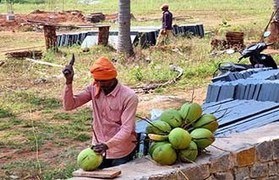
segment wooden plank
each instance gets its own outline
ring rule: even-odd
[[[115,178],[121,174],[121,171],[118,169],[106,169],[90,171],[85,171],[81,169],[79,169],[77,170],[72,173],[74,177],[83,177],[100,178],[105,178],[110,179]]]

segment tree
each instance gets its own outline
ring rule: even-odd
[[[274,42],[276,47],[278,47],[279,37],[279,10],[278,12],[279,4],[279,0],[273,0],[274,4],[274,13],[276,13],[270,25],[270,28],[271,34],[269,38],[270,43],[271,42]]]
[[[131,41],[130,32],[130,23],[131,19],[130,6],[130,0],[119,0],[119,6],[118,21],[119,29],[118,36],[117,51],[120,53],[124,53],[125,55],[130,57],[131,56],[134,54],[132,45]]]
[[[274,12],[276,12],[279,7],[279,0],[274,0]],[[275,16],[275,20],[278,21],[279,21],[279,14],[278,12]]]

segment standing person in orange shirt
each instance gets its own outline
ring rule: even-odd
[[[174,36],[172,30],[172,22],[173,16],[171,12],[169,10],[169,5],[167,4],[163,4],[161,7],[162,12],[163,10],[162,23],[162,27],[157,38],[156,46],[161,45],[166,45],[170,40],[172,41],[174,40]]]
[[[106,155],[102,163],[99,168],[104,168],[123,164],[130,161],[134,158],[137,141],[135,129],[135,118],[138,102],[138,98],[134,91],[128,87],[121,84],[117,79],[117,72],[112,62],[104,56],[95,61],[93,65],[90,69],[91,74],[94,80],[93,83],[89,84],[83,91],[74,95],[72,88],[74,73],[72,65],[67,65],[62,72],[66,71],[71,73],[64,73],[66,80],[63,99],[63,105],[65,110],[71,110],[81,106],[90,101],[92,102],[93,113],[92,111],[93,119],[92,125],[93,129],[93,133],[92,148],[95,152]]]

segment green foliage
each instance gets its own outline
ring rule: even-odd
[[[61,96],[64,84],[64,79],[60,77],[62,68],[51,67],[33,63],[24,60],[8,59],[1,68],[0,77],[0,151],[16,152],[11,156],[5,157],[7,161],[1,165],[0,175],[0,179],[8,179],[10,174],[14,174],[27,179],[66,179],[71,177],[74,170],[78,168],[76,164],[76,157],[78,153],[78,148],[91,143],[91,109],[83,107],[70,112],[62,111]],[[244,1],[240,0],[219,0],[217,4],[215,0],[178,0],[168,2],[175,18],[174,23],[179,25],[195,22],[203,22],[206,33],[204,38],[190,36],[177,38],[175,43],[166,48],[151,48],[143,49],[136,47],[136,56],[130,59],[125,58],[110,47],[96,46],[92,47],[89,52],[83,52],[78,45],[70,47],[59,47],[58,54],[51,51],[45,52],[42,60],[48,62],[64,65],[68,63],[72,53],[76,55],[74,87],[75,92],[82,90],[87,85],[93,81],[89,71],[92,62],[102,55],[114,60],[118,71],[118,78],[122,83],[132,87],[158,83],[163,83],[173,79],[177,76],[177,72],[171,70],[169,65],[176,65],[182,68],[184,72],[183,76],[175,84],[155,89],[154,94],[171,93],[182,90],[207,86],[218,63],[226,61],[236,62],[239,54],[210,57],[209,53],[211,49],[210,42],[213,35],[223,36],[228,31],[243,31],[245,35],[245,43],[259,39],[260,35],[266,24],[273,9],[272,4],[264,0],[255,1],[251,0]],[[29,13],[37,9],[44,11],[81,10],[85,15],[97,11],[106,14],[116,13],[118,9],[118,1],[106,0],[100,0],[100,3],[90,5],[86,4],[80,4],[75,0],[56,1],[50,0],[15,0],[13,6],[14,12],[18,14]],[[132,26],[160,26],[161,11],[159,7],[163,2],[159,0],[131,0],[131,11],[137,20],[132,20]],[[34,32],[26,32],[26,37],[15,33],[10,37],[4,32],[1,36],[1,41],[7,49],[14,49],[15,47],[38,46],[44,45],[44,38],[37,38],[40,36],[33,36]],[[0,12],[6,12],[7,8],[1,0]],[[23,152],[29,152],[28,156],[14,158],[18,153],[20,157]],[[118,24],[106,21],[113,30]],[[35,83],[39,79],[47,79],[42,83]],[[8,178],[1,174],[4,170],[7,174]],[[207,22],[203,17],[212,17]],[[36,158],[36,152],[40,152],[40,156]],[[47,157],[49,153],[54,153],[52,157]],[[274,55],[274,59],[279,59],[278,55]],[[252,3],[254,8],[249,8]]]
[[[5,101],[5,106],[12,110],[14,112],[10,112],[10,114],[22,111],[28,111],[44,109],[55,109],[61,107],[61,102],[55,98],[43,97],[39,97],[39,95],[36,95],[31,92],[13,91],[15,92],[8,92],[9,96],[6,96],[1,99],[0,102],[4,103]],[[9,115],[7,112],[6,113],[6,115]],[[4,113],[3,111],[1,114]]]
[[[70,148],[67,148],[67,149],[57,156],[56,164],[57,162],[61,166],[53,167],[50,165],[46,168],[45,169],[42,176],[44,177],[42,178],[48,180],[57,179],[67,179],[71,177],[72,177],[72,172],[77,169],[78,169],[78,166],[76,162],[76,159],[79,152],[78,150]]]
[[[10,169],[15,169],[19,170],[20,169],[24,169],[26,174],[30,173],[34,175],[34,173],[38,172],[38,162],[33,160],[24,161],[18,160],[16,160],[8,164],[4,164],[2,167],[2,168],[7,170]],[[40,163],[42,163],[41,161]]]
[[[13,116],[13,114],[8,110],[7,110],[0,108],[0,118],[3,118]]]
[[[46,0],[6,0],[7,3],[16,4],[14,3],[23,4],[42,4],[46,2]],[[5,2],[4,0],[2,1]],[[1,4],[1,0],[0,2]]]
[[[75,159],[73,161],[66,163],[66,166],[62,168],[56,168],[51,170],[47,170],[44,172],[43,173],[43,179],[45,180],[62,179],[68,179],[72,177],[72,172],[78,169],[77,163],[74,162],[76,162]]]
[[[92,139],[91,135],[90,135],[87,133],[88,134],[82,133],[79,134],[73,139],[81,142],[85,142],[91,139]]]
[[[131,75],[135,77],[133,78],[137,81],[142,81],[142,80],[144,76],[142,72],[142,69],[138,66],[134,67],[136,68],[131,69]]]

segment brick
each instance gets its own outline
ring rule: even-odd
[[[148,180],[163,180],[176,179],[176,177],[175,179],[176,175],[170,173],[170,174],[155,175],[150,177],[148,177]],[[146,180],[147,179],[140,179],[142,180]]]
[[[148,178],[147,177],[143,177],[138,180],[148,180]]]
[[[256,156],[256,152],[254,147],[251,147],[253,148],[243,150],[236,153],[236,165],[240,167],[242,167],[252,165],[255,163]]]
[[[223,172],[233,169],[234,163],[233,159],[234,160],[232,156],[234,155],[230,154],[226,154],[218,158],[212,159],[211,158],[210,173]]]
[[[256,163],[258,164],[255,164],[251,167],[250,172],[250,174],[251,178],[255,178],[266,177],[268,174],[268,163],[262,164]]]
[[[269,176],[272,176],[277,174],[278,172],[278,168],[276,162],[270,162],[268,163],[268,167],[269,173],[268,171]]]
[[[211,176],[210,176],[204,180],[214,180],[214,178],[212,174]]]
[[[239,180],[248,179],[249,177],[249,172],[250,174],[249,167],[243,167],[241,168],[235,168],[234,170],[234,174],[235,180]]]
[[[191,180],[199,180],[208,178],[210,175],[209,168],[209,164],[203,164],[198,166],[197,166],[183,170],[181,170],[180,174],[186,175],[187,178]]]
[[[273,150],[272,148],[271,148],[273,144],[271,141],[266,141],[256,146],[256,151],[257,159],[261,162],[266,162],[272,160],[273,152],[272,154]]]
[[[233,174],[230,172],[225,172],[223,173],[217,173],[213,174],[214,180],[234,180]]]
[[[277,175],[273,176],[270,176],[265,179],[267,180],[278,180],[279,178],[279,176]]]
[[[277,140],[273,140],[273,159],[278,160],[279,158],[279,139],[275,139]]]

